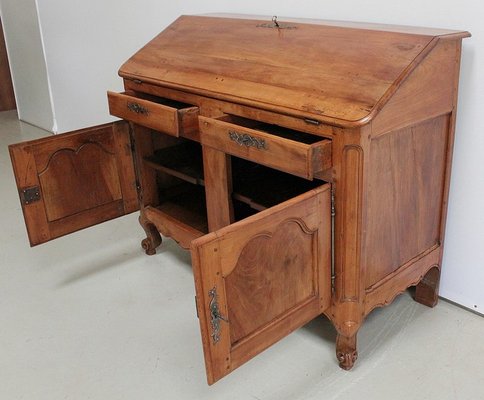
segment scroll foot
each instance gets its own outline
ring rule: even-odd
[[[141,215],[139,218],[140,225],[142,226],[148,238],[142,239],[141,246],[145,251],[146,255],[152,255],[156,254],[156,248],[161,244],[162,240],[160,235],[156,227],[145,218]]]
[[[417,302],[430,307],[434,307],[438,302],[438,298],[440,275],[440,268],[437,266],[433,266],[427,273],[417,285],[414,298]]]
[[[349,370],[352,368],[358,357],[358,354],[356,348],[356,334],[350,337],[346,337],[338,334],[336,342],[336,355],[339,362],[339,366],[345,370]]]

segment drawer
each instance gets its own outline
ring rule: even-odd
[[[143,126],[174,136],[183,136],[188,135],[198,130],[198,117],[199,111],[198,107],[175,101],[137,92],[128,91],[123,93],[108,92],[108,98],[110,114]]]
[[[332,166],[331,153],[331,140],[290,129],[230,115],[225,115],[218,118],[199,117],[200,135],[200,140],[202,144],[235,156],[239,157],[308,179],[312,179]]]

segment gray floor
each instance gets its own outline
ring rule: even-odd
[[[200,400],[239,399],[278,400],[319,399],[439,399],[484,399],[484,318],[443,301],[433,310],[413,302],[408,293],[398,297],[391,306],[373,311],[359,333],[359,360],[353,371],[345,372],[338,368],[334,354],[335,331],[323,317],[313,321],[277,344],[212,387],[206,386],[203,357],[194,303],[194,288],[189,255],[169,239],[156,256],[148,257],[140,250],[139,243],[143,236],[135,214],[102,224],[34,248],[29,248],[8,155],[7,144],[42,136],[47,134],[17,120],[15,112],[2,112],[0,116],[0,181],[1,197],[0,222],[0,400],[115,399],[195,399]]]

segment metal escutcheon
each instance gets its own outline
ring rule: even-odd
[[[230,139],[236,143],[241,146],[250,147],[254,147],[260,149],[267,150],[267,146],[265,140],[257,138],[245,133],[240,133],[231,129],[228,133]]]
[[[217,294],[216,287],[213,287],[208,293],[211,299],[209,305],[212,331],[211,336],[214,344],[218,343],[220,339],[220,321],[229,322],[225,317],[221,315],[219,308],[217,299],[218,295]]]
[[[138,103],[127,102],[127,107],[129,110],[138,114],[148,115],[149,114],[149,110]]]

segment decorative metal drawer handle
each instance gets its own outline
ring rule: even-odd
[[[220,339],[220,321],[229,322],[226,318],[221,315],[219,308],[217,299],[218,295],[217,294],[216,287],[213,287],[208,293],[211,299],[209,304],[211,320],[212,331],[211,335],[214,345],[218,343]]]
[[[240,133],[230,129],[228,133],[230,140],[236,142],[239,146],[254,147],[258,149],[262,149],[267,150],[267,146],[264,139],[260,139],[249,135],[245,133]]]
[[[148,115],[149,114],[149,110],[146,107],[142,106],[138,103],[127,102],[127,107],[129,110],[138,114]]]

